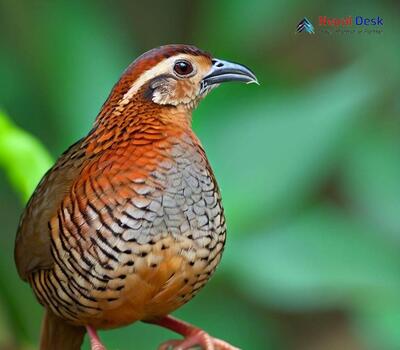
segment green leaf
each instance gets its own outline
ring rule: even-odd
[[[38,140],[13,124],[8,118],[5,113],[0,111],[0,168],[5,171],[11,183],[17,192],[21,197],[23,201],[27,200],[43,175],[51,166],[53,162],[49,154]]]

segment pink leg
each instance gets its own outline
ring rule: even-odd
[[[197,345],[201,346],[205,350],[239,350],[239,349],[222,340],[212,337],[204,331],[190,324],[175,318],[168,315],[150,322],[171,330],[185,337],[183,340],[171,340],[164,343],[159,347],[159,350],[168,350],[172,346],[174,350],[188,350]]]
[[[91,350],[107,350],[101,342],[95,329],[91,326],[86,326],[86,328],[90,341],[91,346]]]

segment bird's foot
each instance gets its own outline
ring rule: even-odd
[[[89,326],[86,326],[86,329],[90,340],[91,350],[106,350],[106,349],[103,344],[102,344],[98,335],[96,331],[93,327]]]
[[[162,344],[159,348],[159,350],[168,350],[172,347],[173,350],[189,350],[196,346],[200,346],[204,350],[240,350],[239,348],[235,347],[220,339],[214,338],[204,331],[190,324],[170,316],[165,316],[156,320],[146,321],[164,327],[184,336],[184,340],[170,340]]]
[[[208,333],[200,329],[194,329],[193,332],[182,340],[170,340],[160,345],[159,350],[171,350],[169,349],[178,350],[187,350],[192,349],[197,346],[199,346],[204,350],[241,350],[238,348],[233,346],[222,340],[215,338],[211,337]]]

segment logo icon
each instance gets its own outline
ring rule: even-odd
[[[305,32],[309,34],[314,34],[314,28],[311,22],[305,17],[298,23],[296,31],[299,33],[304,32]]]

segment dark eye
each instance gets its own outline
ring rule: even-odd
[[[192,73],[193,69],[193,68],[192,64],[187,61],[181,60],[179,61],[177,61],[174,66],[174,71],[179,75],[184,76],[189,74]]]

